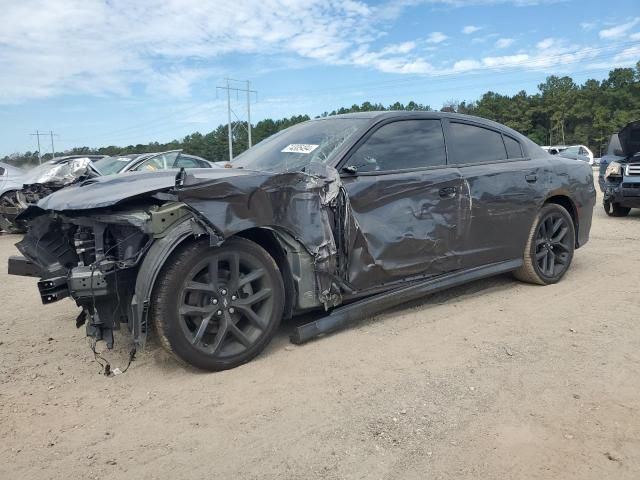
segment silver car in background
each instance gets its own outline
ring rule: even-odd
[[[17,233],[24,230],[16,221],[18,214],[26,209],[29,205],[38,203],[38,201],[56,191],[78,182],[101,176],[134,172],[149,172],[185,168],[221,168],[213,163],[200,157],[184,154],[180,149],[171,151],[122,155],[112,157],[101,155],[76,155],[55,158],[36,167],[25,173],[14,182],[4,197],[0,199],[0,228],[6,231]]]
[[[10,211],[16,207],[16,194],[22,187],[25,174],[23,170],[8,164],[0,162],[0,208]],[[7,221],[3,215],[0,215],[0,230],[11,232],[13,231],[11,222]]]

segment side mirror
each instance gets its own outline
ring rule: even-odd
[[[614,149],[614,155],[622,157],[626,156],[625,155],[622,149]]]
[[[351,165],[347,165],[342,168],[342,172],[343,171],[350,174],[356,174],[358,170],[356,166]]]

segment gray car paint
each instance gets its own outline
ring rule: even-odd
[[[286,254],[288,241],[299,246],[299,255],[285,257],[292,271],[296,263],[304,266],[300,276],[293,279],[295,289],[294,312],[313,305],[331,308],[350,298],[392,289],[400,284],[503,260],[520,260],[534,216],[545,201],[554,196],[566,197],[577,227],[576,248],[587,242],[595,196],[590,166],[547,154],[524,136],[495,122],[461,115],[429,112],[380,112],[354,115],[369,119],[368,124],[336,153],[331,163],[312,172],[272,173],[233,169],[215,170],[192,170],[176,178],[169,172],[96,179],[55,192],[22,215],[24,219],[41,223],[17,247],[45,272],[70,271],[68,267],[56,268],[37,249],[48,248],[47,230],[57,224],[81,223],[94,225],[97,210],[108,224],[109,215],[129,210],[154,212],[153,204],[174,201],[189,211],[176,228],[187,229],[173,243],[194,236],[208,235],[212,246],[219,245],[230,237],[259,229],[270,233]],[[359,175],[340,171],[362,137],[386,122],[409,118],[440,119],[445,126],[450,119],[480,125],[517,139],[524,150],[521,158],[461,166],[454,163],[442,167]],[[143,248],[136,263],[126,267],[137,272],[135,299],[128,295],[130,327],[138,344],[142,344],[153,283],[138,272],[153,271],[169,257],[173,244],[160,249],[165,257],[149,256]],[[168,231],[145,231],[153,237],[146,246],[153,248],[172,234]],[[438,195],[443,186],[453,186],[459,194],[449,200]],[[302,279],[314,278],[315,288],[301,287]]]

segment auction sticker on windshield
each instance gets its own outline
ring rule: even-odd
[[[280,152],[287,153],[299,153],[308,154],[314,151],[320,145],[310,144],[290,144]]]

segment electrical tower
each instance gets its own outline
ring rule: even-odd
[[[246,129],[248,137],[248,148],[252,147],[251,105],[251,94],[255,95],[257,100],[257,91],[250,89],[250,81],[244,81],[227,78],[225,80],[225,86],[218,86],[216,89],[226,90],[228,122],[228,139],[229,161],[233,160],[233,134],[235,129],[239,126]],[[238,97],[240,93],[246,93],[246,128],[245,126],[231,106],[231,91],[235,91]],[[246,84],[246,88],[231,87],[231,82]],[[232,115],[235,117],[236,121],[235,125],[232,125]]]
[[[59,136],[52,131],[46,132],[41,132],[40,133],[38,129],[35,133],[29,134],[32,136],[37,136],[38,154],[38,160],[41,165],[41,152],[40,135],[45,136],[50,135],[51,146],[52,158],[56,157],[55,156],[54,136]]]

